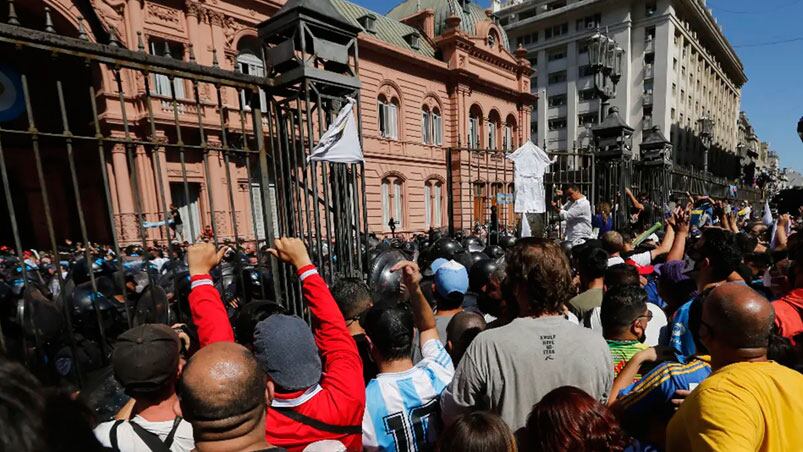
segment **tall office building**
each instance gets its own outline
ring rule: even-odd
[[[493,1],[494,14],[508,33],[512,47],[525,47],[535,72],[531,86],[540,97],[532,118],[532,136],[551,150],[572,150],[588,125],[597,124],[600,102],[595,96],[593,75],[589,64],[587,40],[597,29],[607,32],[625,52],[622,77],[611,105],[619,108],[620,114],[635,130],[634,143],[641,143],[642,132],[657,124],[673,144],[675,164],[701,169],[703,160],[701,148],[699,119],[707,115],[715,121],[709,160],[712,171],[716,173],[718,161],[737,161],[738,125],[741,87],[747,81],[742,64],[704,0],[512,0],[505,2]]]

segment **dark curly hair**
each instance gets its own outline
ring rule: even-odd
[[[539,452],[621,452],[631,442],[620,427],[619,423],[608,408],[580,389],[568,385],[553,390],[544,396],[541,401],[534,405],[526,423],[524,439],[527,447],[521,449]]]
[[[737,270],[742,260],[742,253],[738,247],[736,242],[735,235],[731,232],[715,228],[709,228],[704,231],[702,236],[703,242],[700,252],[702,256],[709,259],[713,268],[713,276],[720,280],[724,280],[732,273]]]
[[[573,294],[573,286],[569,260],[559,245],[549,240],[538,238],[527,238],[519,240],[508,252],[506,256],[507,284],[514,291],[521,284],[525,285],[532,315],[539,315],[553,313],[559,313],[563,304],[567,302]]]

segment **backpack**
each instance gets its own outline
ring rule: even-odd
[[[120,451],[117,438],[117,430],[122,423],[127,422],[132,428],[134,432],[146,445],[152,452],[170,452],[170,448],[172,444],[178,427],[183,417],[177,416],[174,421],[173,427],[163,442],[159,436],[145,429],[133,421],[117,420],[112,427],[110,431],[110,442],[113,451],[118,452]]]

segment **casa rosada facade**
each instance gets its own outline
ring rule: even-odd
[[[371,233],[388,234],[390,217],[397,223],[396,232],[409,233],[447,226],[447,173],[449,148],[490,148],[510,151],[530,138],[531,111],[536,99],[530,89],[531,67],[523,52],[510,53],[507,35],[485,10],[467,0],[407,0],[385,16],[344,0],[327,0],[349,21],[363,30],[358,37],[361,119],[366,165],[368,215]],[[259,75],[264,73],[256,27],[282,7],[285,1],[247,0],[98,0],[93,2],[95,19],[116,32],[123,46],[160,55],[169,50],[173,58],[189,59],[189,48],[198,63],[211,66],[214,60],[221,68]],[[196,235],[214,218],[218,236],[233,237],[235,220],[240,236],[252,239],[256,232],[252,219],[251,186],[245,166],[210,152],[208,173],[203,169],[203,159],[189,157],[181,163],[168,152],[154,154],[138,147],[133,160],[127,158],[122,144],[111,149],[106,162],[117,236],[123,244],[140,241],[136,223],[135,196],[129,183],[133,164],[137,166],[142,211],[147,222],[161,219],[157,187],[163,187],[167,204],[173,203],[194,219],[192,232],[184,219],[185,235]],[[493,202],[493,191],[509,192],[512,188],[512,167],[501,157],[494,163],[496,172],[502,166],[507,173],[504,187],[480,169],[489,162],[464,165],[459,159],[470,159],[468,152],[452,153],[453,184],[471,185],[471,195],[455,197],[453,211],[457,228],[470,228],[478,196],[488,196],[483,202]],[[57,26],[74,35],[80,27],[81,9],[75,0],[43,0],[52,11]],[[122,134],[120,107],[109,101],[101,119],[106,127]],[[172,127],[172,106],[155,111],[157,135]],[[115,99],[113,73],[104,67],[99,98]],[[126,103],[128,118],[145,117],[144,104],[133,101]],[[222,140],[211,119],[205,130],[210,147]],[[173,87],[179,102],[193,93],[190,83]],[[191,200],[184,199],[182,163],[191,187]],[[153,228],[146,231],[150,240],[162,240],[163,229]],[[122,80],[137,89],[142,90],[143,80]],[[227,196],[228,173],[234,188],[234,196]],[[223,102],[237,105],[237,95],[230,95]],[[210,211],[210,195],[216,208],[213,216]],[[158,97],[160,80],[154,82]],[[144,127],[131,133],[147,133]]]

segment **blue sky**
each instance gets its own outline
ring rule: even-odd
[[[761,140],[770,142],[772,146],[781,156],[781,166],[803,171],[803,146],[796,132],[797,121],[803,114],[803,30],[800,26],[800,21],[803,16],[803,0],[708,0],[708,5],[723,26],[726,35],[734,46],[745,67],[749,82],[743,87],[742,110],[746,111]],[[384,14],[400,0],[351,0]],[[488,0],[478,0],[483,6],[488,4]]]

